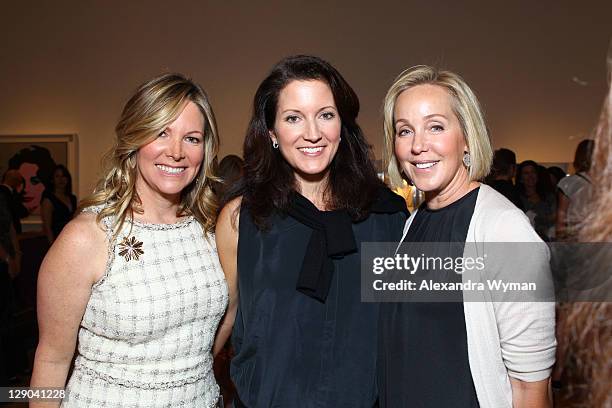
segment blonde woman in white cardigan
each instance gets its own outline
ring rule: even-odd
[[[549,379],[556,348],[554,333],[554,302],[493,302],[490,296],[477,294],[467,302],[465,289],[458,302],[385,303],[381,307],[378,380],[381,407],[427,407],[450,406],[459,408],[486,407],[550,407]],[[528,272],[533,280],[549,284],[548,252],[522,212],[495,190],[478,182],[489,172],[492,159],[492,148],[477,98],[465,82],[456,74],[426,66],[416,66],[401,73],[389,90],[384,102],[385,128],[385,164],[391,183],[397,185],[401,183],[402,174],[425,193],[425,203],[407,220],[403,242],[464,242],[456,256],[464,256],[484,242],[530,242],[530,257],[519,257],[511,263],[500,261],[494,266],[496,273]]]

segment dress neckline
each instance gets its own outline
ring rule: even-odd
[[[479,186],[468,192],[457,200],[450,204],[446,206],[436,209],[431,209],[427,207],[426,202],[422,203],[422,209],[429,213],[440,213],[445,211],[449,211],[458,206],[463,202],[469,199],[473,195],[477,195],[480,189],[480,184]]]
[[[166,224],[164,223],[150,223],[139,221],[134,220],[126,217],[126,222],[130,223],[135,226],[145,229],[154,230],[168,230],[180,228],[188,225],[192,223],[195,219],[193,215],[190,215],[175,223]]]

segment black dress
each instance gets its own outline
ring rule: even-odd
[[[261,231],[254,224],[247,208],[243,205],[240,213],[238,255],[239,304],[232,336],[236,354],[231,363],[231,375],[241,402],[235,404],[252,408],[269,407],[324,407],[371,408],[377,401],[376,369],[377,328],[379,311],[378,304],[361,302],[360,277],[360,243],[371,241],[399,241],[406,216],[402,211],[392,214],[371,214],[364,221],[352,224],[357,250],[353,253],[333,259],[333,273],[328,295],[323,303],[296,290],[296,283],[313,230],[290,216],[272,215],[268,231]]]
[[[419,303],[381,303],[378,375],[381,407],[402,408],[436,408],[440,407],[471,408],[479,406],[469,366],[464,312],[461,293],[457,302],[440,303],[427,302]],[[427,256],[461,257],[479,189],[475,189],[457,201],[441,209],[431,210],[422,204],[413,221],[403,242],[460,242],[464,245],[436,245],[434,253],[428,252]],[[461,282],[461,276],[452,271],[441,280]]]
[[[41,201],[46,198],[51,202],[53,209],[51,224],[51,228],[54,238],[57,238],[63,228],[72,218],[75,212],[77,203],[76,195],[70,194],[70,202],[71,206],[70,208],[58,198],[57,198],[53,192],[45,190],[41,199]]]

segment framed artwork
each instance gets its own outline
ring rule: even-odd
[[[78,139],[76,134],[61,134],[59,135],[0,135],[0,174],[4,174],[8,169],[15,169],[19,171],[24,179],[23,194],[23,204],[29,211],[30,217],[22,221],[25,230],[27,225],[40,225],[40,197],[53,176],[54,165],[63,165],[68,169],[72,177],[72,185],[73,193],[78,196]]]

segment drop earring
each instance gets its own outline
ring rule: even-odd
[[[465,167],[469,168],[471,165],[471,154],[470,156],[469,152],[465,152],[462,160]]]

